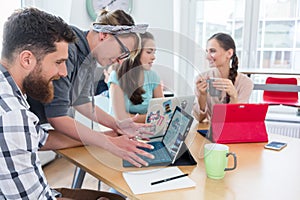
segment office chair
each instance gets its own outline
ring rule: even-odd
[[[263,95],[263,101],[271,105],[281,105],[294,106],[299,107],[300,105],[298,98],[298,92],[296,91],[284,91],[282,86],[282,88],[281,89],[280,85],[284,86],[293,85],[297,86],[297,79],[295,78],[282,78],[272,77],[268,77],[266,80],[266,85],[271,84],[276,84],[276,90],[278,87],[278,91],[270,90],[264,90]]]

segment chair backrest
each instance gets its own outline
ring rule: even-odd
[[[298,92],[292,92],[274,91],[269,91],[265,90],[263,94],[263,99],[265,102],[274,103],[294,103],[298,102]],[[297,79],[295,78],[284,78],[272,77],[268,77],[266,80],[266,84],[280,84],[297,85]]]

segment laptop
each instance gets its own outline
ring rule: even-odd
[[[149,138],[151,139],[158,138],[158,137],[162,137],[166,130],[168,124],[175,108],[177,106],[184,110],[186,113],[191,114],[195,97],[194,95],[186,95],[188,96],[170,97],[158,98],[154,98],[150,99],[148,108],[145,121],[146,124],[151,124],[153,125],[151,130],[155,134]]]
[[[152,159],[142,156],[140,157],[149,163],[149,166],[160,166],[174,164],[177,159],[182,155],[182,149],[185,148],[184,140],[185,140],[189,131],[193,121],[193,117],[184,111],[184,110],[177,106],[174,111],[165,133],[163,137],[162,141],[149,142],[149,144],[153,145],[155,149],[140,148],[154,155],[156,158]],[[123,159],[123,167],[132,167],[133,165],[127,161]]]
[[[268,136],[265,124],[265,119],[268,108],[268,104],[214,104],[213,111],[211,121],[211,127],[209,137],[213,142],[220,143],[234,143],[257,142],[268,142]]]

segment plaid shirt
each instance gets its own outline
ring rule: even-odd
[[[37,152],[40,147],[44,145],[48,136],[48,133],[38,126],[38,118],[33,113],[29,111],[29,106],[24,95],[21,92],[11,76],[4,67],[0,64],[0,148],[0,199],[28,199],[32,200],[43,199],[55,199],[52,195],[48,184],[42,170],[41,164],[37,156]]]

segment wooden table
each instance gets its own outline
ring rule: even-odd
[[[136,195],[133,194],[122,176],[122,171],[137,170],[141,170],[136,168],[122,168],[121,159],[100,148],[86,146],[56,151],[61,155],[76,165],[102,181],[117,190],[131,199],[153,200],[157,199],[190,200],[215,200],[222,199],[237,200],[270,199],[274,200],[279,199],[300,199],[300,140],[272,134],[269,134],[269,140],[274,140],[285,141],[288,143],[287,147],[280,151],[276,151],[264,149],[265,143],[254,143],[228,144],[231,151],[236,153],[238,161],[237,170],[227,172],[223,180],[215,180],[207,178],[205,172],[205,168],[203,159],[204,155],[204,144],[210,142],[195,131],[198,129],[207,128],[207,124],[200,124],[194,123],[186,142],[198,163],[197,166],[181,166],[180,169],[185,173],[190,173],[189,177],[196,182],[196,187],[176,190]],[[229,160],[230,167],[233,160]]]

